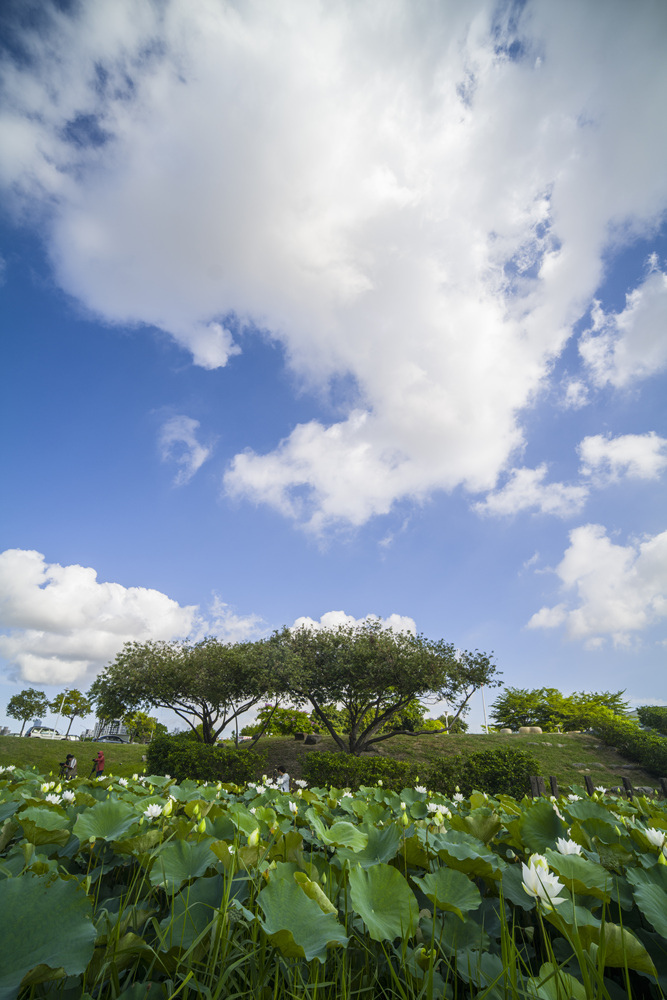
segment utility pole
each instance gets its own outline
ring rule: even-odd
[[[69,691],[66,689],[63,695],[58,712],[55,726],[56,732],[57,728],[64,704],[64,702]]]
[[[484,717],[485,723],[485,730],[487,735],[489,734],[488,723],[485,702],[484,692],[484,688],[482,685],[481,689],[483,708]]]

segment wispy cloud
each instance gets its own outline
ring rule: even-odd
[[[578,447],[582,475],[592,477],[596,485],[604,485],[625,477],[646,480],[657,479],[667,467],[667,439],[659,437],[654,431],[644,434],[628,434],[615,437],[599,435],[590,436],[583,439]]]
[[[544,463],[535,469],[523,468],[512,470],[506,483],[502,488],[488,494],[485,500],[475,504],[473,509],[482,514],[500,516],[510,516],[522,511],[529,511],[561,517],[569,517],[580,511],[589,495],[588,487],[581,485],[569,485],[558,482],[545,482],[548,470],[547,465]]]
[[[199,469],[212,453],[212,447],[202,445],[197,439],[196,433],[200,425],[199,421],[183,415],[177,415],[167,420],[162,426],[159,437],[160,454],[162,461],[174,463],[180,467],[174,479],[175,485],[180,486],[188,484]]]

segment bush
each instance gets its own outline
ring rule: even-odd
[[[520,798],[530,790],[530,776],[540,774],[540,765],[532,753],[516,748],[501,748],[494,750],[482,751],[465,758],[461,753],[431,766],[424,776],[429,788],[451,796],[458,785],[461,792],[467,796],[476,790],[494,795],[505,794]]]
[[[646,733],[634,722],[618,719],[610,714],[596,722],[593,732],[608,745],[612,746],[625,756],[641,764],[644,769],[656,777],[667,776],[667,741],[662,736]]]
[[[417,772],[414,766],[405,762],[379,757],[357,757],[351,754],[327,752],[322,751],[308,754],[304,760],[303,776],[312,785],[322,787],[332,786],[340,788],[347,787],[356,791],[361,785],[375,785],[380,779],[386,789],[399,791],[416,783]]]
[[[189,778],[198,780],[231,782],[242,785],[261,776],[266,769],[267,754],[247,750],[208,745],[193,740],[187,733],[176,736],[164,736],[154,739],[147,749],[147,767],[152,774],[169,774],[176,778],[179,782]]]
[[[643,706],[637,709],[637,714],[641,724],[644,726],[652,728],[662,735],[667,735],[667,706]]]

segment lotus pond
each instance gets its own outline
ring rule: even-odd
[[[495,798],[480,793],[448,799],[418,786],[391,793],[379,785],[358,790],[300,787],[288,796],[267,783],[242,788],[229,784],[176,783],[166,775],[59,782],[14,767],[0,770],[0,1000],[49,997],[77,1000],[165,1000],[169,998],[355,998],[515,997],[551,1000],[663,996],[667,983],[667,804],[650,799],[624,800],[600,791],[590,798],[582,790],[556,800]]]

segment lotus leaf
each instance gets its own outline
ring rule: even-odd
[[[530,806],[520,819],[518,826],[522,843],[527,849],[528,853],[543,853],[547,847],[555,847],[557,839],[565,836],[567,828],[565,823],[560,819],[549,800],[539,799]]]
[[[264,915],[260,922],[270,941],[287,957],[305,957],[307,961],[318,959],[322,964],[325,960],[328,946],[347,945],[349,939],[334,913],[325,913],[317,901],[310,898],[294,880],[294,865],[279,863],[271,873],[268,883],[258,896],[259,905]]]
[[[135,808],[128,803],[115,799],[98,803],[83,813],[79,814],[74,824],[73,833],[82,842],[87,841],[92,837],[110,841],[118,840],[133,824],[137,823],[140,818]]]
[[[359,852],[348,848],[339,848],[338,855],[344,860],[352,860],[366,869],[380,862],[389,862],[397,855],[402,840],[401,831],[395,823],[381,828],[373,826],[366,828],[368,839],[366,846]]]
[[[416,898],[402,874],[397,869],[381,862],[368,870],[358,866],[350,869],[349,880],[352,903],[355,910],[362,918],[372,939],[378,941],[391,941],[398,937],[412,937],[418,922],[419,910]]]
[[[225,879],[219,875],[207,878],[200,878],[175,896],[172,911],[159,923],[162,934],[160,950],[167,950],[175,946],[187,950],[219,916],[219,909],[225,894]]]
[[[573,893],[589,895],[607,902],[611,899],[611,894],[613,887],[613,879],[607,870],[600,865],[581,856],[575,855],[563,855],[555,851],[547,850],[546,857],[551,867],[557,872],[560,879]]]
[[[18,814],[17,818],[23,828],[26,840],[35,845],[56,844],[64,845],[69,841],[71,834],[67,817],[62,811],[47,808],[29,807]]]
[[[656,977],[656,971],[652,960],[645,947],[631,931],[619,925],[607,922],[596,928],[587,926],[579,928],[579,935],[583,941],[597,947],[598,953],[603,960],[606,967],[631,969],[651,975]]]
[[[92,920],[92,904],[75,881],[58,879],[48,881],[27,875],[0,881],[0,1000],[14,1000],[24,976],[39,965],[44,965],[55,971],[63,968],[67,975],[77,975],[83,972],[92,957],[96,933]]]
[[[467,876],[457,870],[441,867],[434,873],[429,873],[421,878],[413,877],[414,882],[434,905],[440,909],[454,913],[463,921],[464,914],[479,907],[481,903],[481,896],[478,888]]]
[[[203,875],[206,870],[214,864],[211,854],[210,841],[196,842],[180,840],[176,840],[165,844],[158,854],[150,873],[150,880],[153,885],[162,886],[170,892],[180,889],[185,881]]]

